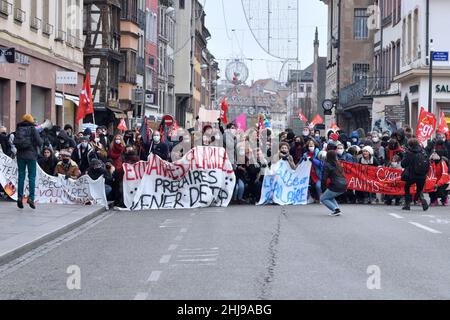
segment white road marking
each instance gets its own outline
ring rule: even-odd
[[[202,251],[200,250],[208,251],[213,250],[217,250],[220,248],[209,248],[211,249],[205,248],[189,248],[185,249],[182,249],[182,251]]]
[[[188,229],[186,228],[182,228],[180,231],[180,233],[187,233]]]
[[[174,244],[173,244],[169,246],[168,251],[173,251],[177,249],[178,247],[178,245]]]
[[[436,230],[423,225],[415,222],[408,222],[411,224],[419,228],[423,229],[432,233],[439,234],[443,233],[441,232]]]
[[[162,264],[165,264],[169,262],[171,258],[171,255],[163,255],[160,260],[161,265]]]
[[[148,296],[148,293],[145,293],[141,292],[139,293],[135,296],[134,300],[147,300]]]
[[[212,258],[210,259],[206,258],[204,259],[180,259],[176,261],[181,262],[202,262],[217,261],[217,258]]]
[[[177,228],[177,226],[169,226],[161,225],[163,226],[159,226],[159,228]]]
[[[163,271],[153,271],[150,275],[147,281],[148,282],[156,282],[158,281],[160,276],[162,272]]]
[[[397,214],[392,213],[388,214],[395,218],[400,219],[402,219],[405,218]]]
[[[181,255],[177,255],[177,257],[209,257],[218,256],[219,254],[215,253],[217,254],[193,254]]]
[[[190,263],[181,263],[179,264],[171,264],[170,267],[187,266],[191,266],[194,264]],[[203,263],[199,264],[195,264],[196,267],[201,266],[217,266],[217,263]]]
[[[421,215],[424,217],[435,218],[435,216],[433,215]]]
[[[184,236],[180,235],[176,237],[175,240],[176,241],[180,241],[184,238],[182,237]]]

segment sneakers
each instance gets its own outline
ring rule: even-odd
[[[448,206],[449,205],[448,202],[449,202],[448,197],[443,200],[445,201],[441,201],[443,206]]]
[[[340,209],[336,209],[335,211],[329,214],[330,216],[334,217],[341,216],[341,214],[342,214]]]
[[[35,209],[36,209],[34,201],[30,199],[29,198],[27,202],[30,207],[30,208]]]
[[[24,208],[23,204],[23,200],[22,198],[18,198],[17,203],[17,205],[19,209],[23,209]]]
[[[410,205],[406,205],[401,209],[405,211],[410,211],[411,210]]]
[[[431,207],[435,207],[438,206],[438,200],[437,199],[433,201],[432,201],[430,205]]]
[[[427,211],[429,209],[429,205],[428,205],[427,201],[423,201],[422,204],[423,211]]]

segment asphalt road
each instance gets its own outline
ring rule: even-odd
[[[356,205],[343,207],[344,215],[336,218],[328,217],[325,207],[314,205],[305,207],[251,206],[237,206],[196,210],[144,212],[140,213],[114,212],[100,217],[72,232],[0,268],[0,299],[242,299],[450,299],[450,209],[442,207],[433,208],[425,214],[416,207],[409,213],[401,212],[399,207]],[[81,289],[68,289],[67,280],[80,285]]]

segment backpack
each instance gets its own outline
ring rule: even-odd
[[[32,139],[32,127],[18,127],[16,131],[14,140],[14,144],[18,150],[28,150],[33,148]]]
[[[413,164],[414,169],[414,173],[419,176],[425,176],[429,173],[430,167],[430,162],[428,158],[424,152],[419,152],[421,153],[418,153],[414,160],[414,166]]]

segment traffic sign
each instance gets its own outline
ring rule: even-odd
[[[164,122],[166,127],[169,127],[173,125],[174,124],[174,120],[172,116],[168,115],[165,115],[163,118]]]
[[[437,51],[432,53],[432,57],[433,61],[441,61],[445,62],[449,61],[449,52],[439,52]]]

